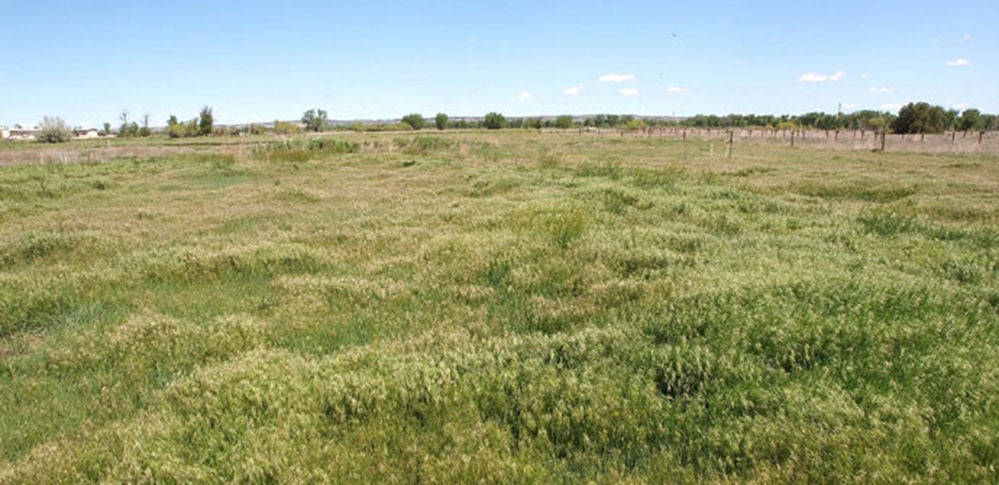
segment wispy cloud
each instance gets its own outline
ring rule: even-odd
[[[868,89],[871,93],[880,94],[885,94],[892,93],[892,89],[887,87],[872,87]]]
[[[517,96],[519,100],[526,101],[533,100],[534,98],[534,94],[526,90],[524,90]]]
[[[970,105],[967,103],[957,103],[959,104],[952,105],[951,108],[957,110],[963,110],[968,109]]]
[[[602,82],[619,83],[635,81],[637,79],[635,75],[630,73],[626,74],[621,74],[611,73],[599,77],[599,81]]]
[[[563,94],[569,96],[574,96],[578,95],[582,92],[584,88],[584,84],[583,83],[563,89]]]
[[[859,77],[864,80],[866,80],[870,79],[871,76],[870,75],[866,73],[862,73]]]
[[[846,103],[842,103],[841,108],[843,109],[850,110],[855,109],[859,106],[856,103],[852,103],[848,102]]]
[[[963,40],[965,41],[969,41],[972,40],[972,35],[968,34],[967,34],[963,36]]]
[[[951,67],[963,67],[971,65],[970,61],[964,58],[959,58],[954,60],[948,61],[946,62],[946,66]]]
[[[690,89],[686,87],[679,86],[673,85],[669,85],[666,89],[667,92],[672,93],[685,93],[690,92]]]
[[[887,104],[882,104],[880,107],[881,110],[886,111],[896,111],[900,110],[903,106],[902,104],[894,103],[891,103]]]
[[[634,96],[639,94],[639,90],[634,88],[622,88],[618,90],[619,94],[620,94],[624,96]]]
[[[839,81],[845,77],[845,71],[839,70],[832,74],[816,73],[812,72],[803,74],[798,78],[798,82],[810,83],[833,82]]]

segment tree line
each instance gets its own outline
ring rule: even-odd
[[[432,121],[434,129],[532,129],[609,128],[634,130],[658,126],[670,126],[700,128],[754,128],[784,130],[814,129],[819,130],[867,130],[879,132],[908,134],[917,133],[934,134],[952,130],[965,132],[999,130],[999,115],[981,113],[979,109],[970,108],[960,111],[922,102],[912,102],[902,107],[897,114],[886,111],[864,110],[848,113],[811,112],[798,115],[761,115],[755,114],[697,115],[683,118],[639,117],[631,115],[600,114],[583,117],[564,115],[553,117],[507,117],[496,111],[476,119],[463,118],[453,119],[444,113],[437,113]],[[215,127],[212,107],[204,106],[196,117],[182,122],[174,115],[170,116],[163,131],[169,138],[180,138],[217,135],[263,134],[268,132],[287,134],[332,130],[378,131],[421,130],[430,127],[430,122],[418,113],[411,113],[392,123],[368,123],[357,121],[349,125],[332,126],[326,110],[316,108],[305,111],[299,123],[276,120],[270,127],[254,124],[241,127]],[[105,136],[114,135],[124,138],[153,136],[154,130],[149,126],[150,115],[143,115],[142,124],[129,120],[128,111],[122,111],[118,131],[113,131],[110,123],[104,123],[100,135]],[[60,117],[44,117],[37,139],[44,142],[59,142],[71,140],[74,134]]]

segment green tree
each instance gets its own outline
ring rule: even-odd
[[[443,113],[438,113],[435,117],[435,125],[438,130],[444,130],[448,128],[449,122],[449,118],[447,114]]]
[[[999,116],[992,114],[985,114],[981,116],[981,129],[993,131],[999,129]]]
[[[625,125],[626,129],[633,132],[638,131],[644,130],[648,126],[644,120],[640,119],[633,118],[629,120]]]
[[[415,130],[420,130],[426,126],[426,122],[423,116],[417,113],[412,113],[402,117],[401,122],[410,126]]]
[[[491,112],[486,114],[483,122],[483,126],[488,129],[492,129],[492,130],[505,128],[506,124],[506,118],[501,114],[497,112]]]
[[[138,131],[138,136],[144,137],[148,137],[152,135],[152,131],[149,125],[150,117],[150,113],[145,113],[143,116],[143,122],[142,127]]]
[[[947,116],[945,110],[939,106],[933,106],[925,102],[910,103],[900,109],[898,116],[892,124],[892,130],[897,133],[942,133],[947,127]]]
[[[531,117],[525,119],[523,123],[523,127],[530,129],[535,129],[540,131],[543,125],[543,120],[539,117]]]
[[[166,132],[169,138],[180,138],[185,136],[185,130],[184,125],[180,123],[178,119],[175,115],[171,115],[167,121]]]
[[[112,133],[111,128],[111,124],[108,122],[104,122],[103,125],[103,129],[101,133],[99,134],[102,136],[108,136]]]
[[[556,128],[563,129],[567,129],[572,127],[573,123],[573,117],[570,115],[559,115],[555,120],[554,124]]]
[[[198,126],[197,133],[202,136],[207,136],[213,134],[214,124],[214,120],[212,108],[208,106],[204,106],[199,114],[197,128]]]
[[[49,143],[59,143],[66,142],[72,139],[74,135],[73,132],[60,117],[53,117],[45,116],[39,126],[40,129],[36,135],[36,140],[40,142]]]
[[[131,136],[130,131],[130,125],[128,119],[129,114],[127,110],[122,110],[119,117],[122,123],[119,128],[118,133],[118,137],[127,137]]]
[[[310,109],[304,113],[301,121],[305,126],[305,131],[319,132],[323,131],[327,122],[327,111],[320,109]]]
[[[981,112],[976,109],[967,109],[962,112],[955,125],[956,129],[967,132],[983,129],[982,117]]]

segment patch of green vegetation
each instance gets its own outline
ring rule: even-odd
[[[407,136],[377,133],[256,140],[244,147],[213,144],[138,145],[130,158],[100,160],[99,145],[84,165],[1,167],[0,183],[0,483],[153,482],[314,482],[336,477],[353,482],[849,482],[860,481],[978,483],[994,481],[999,451],[999,230],[995,158],[982,155],[856,154],[755,144],[741,145],[731,161],[707,140],[512,131]]]

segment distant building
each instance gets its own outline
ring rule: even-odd
[[[5,139],[16,140],[33,140],[37,137],[35,135],[40,131],[40,127],[31,124],[23,125],[16,124],[12,127],[4,131],[3,134]]]
[[[80,139],[95,139],[100,137],[99,131],[94,128],[78,128],[73,130],[75,138]]]

